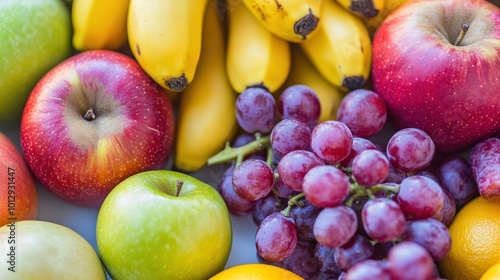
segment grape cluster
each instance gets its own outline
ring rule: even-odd
[[[314,91],[305,85],[292,85],[284,90],[277,99],[263,88],[248,88],[237,97],[237,119],[244,132],[236,137],[232,143],[209,160],[209,164],[230,162],[219,184],[219,190],[231,213],[238,215],[251,215],[257,227],[255,241],[258,257],[261,262],[283,267],[309,279],[439,279],[439,273],[434,262],[443,258],[450,249],[451,240],[447,227],[453,219],[457,209],[472,199],[477,193],[469,165],[459,157],[453,155],[437,162],[433,140],[423,131],[415,128],[406,128],[394,132],[385,144],[370,140],[386,126],[387,112],[383,100],[374,91],[359,89],[348,93],[340,103],[336,120],[319,121],[320,103]]]

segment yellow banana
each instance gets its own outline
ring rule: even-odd
[[[371,18],[365,18],[363,19],[371,36],[373,36],[375,32],[386,17],[396,9],[403,4],[409,0],[384,0],[384,7],[380,13],[375,17]]]
[[[208,0],[130,0],[128,16],[128,35],[130,47],[134,56],[146,73],[162,86],[172,91],[182,91],[193,79],[200,56],[202,29],[204,13]]]
[[[298,46],[294,45],[291,47],[292,59],[292,63],[290,73],[283,88],[297,84],[302,84],[307,86],[314,90],[318,97],[319,98],[321,111],[320,115],[319,122],[336,119],[337,110],[342,99],[346,93],[326,80],[316,69]]]
[[[73,46],[76,50],[80,51],[96,49],[101,49],[118,50],[121,46],[125,44],[127,37],[127,13],[129,4],[129,0],[74,0],[72,4],[72,22],[74,31],[72,40]]]
[[[274,34],[279,37],[292,42],[299,42],[314,35],[317,31],[317,27],[320,17],[320,9],[322,0],[242,0],[245,5],[260,22]]]
[[[285,81],[290,68],[290,48],[288,42],[274,35],[256,20],[245,5],[238,5],[229,11],[226,65],[226,69],[229,80],[234,90],[238,93],[240,93],[250,86],[261,86],[273,92],[279,88]]]
[[[301,48],[318,70],[328,81],[346,91],[350,91],[364,86],[369,76],[371,67],[371,38],[362,20],[345,9],[335,1],[331,0],[322,2],[322,17],[319,25],[318,32],[315,36],[303,41],[299,44]]]
[[[196,76],[191,84],[181,94],[179,107],[176,138],[174,165],[185,172],[196,172],[206,165],[208,159],[224,148],[225,142],[230,141],[237,131],[236,110],[236,94],[233,90],[227,78],[225,70],[225,41],[222,23],[218,17],[214,5],[208,5],[206,11],[203,30],[203,37],[201,55]]]
[[[385,0],[336,0],[340,5],[354,14],[363,18],[371,18],[376,17],[380,13],[381,13],[384,7]]]

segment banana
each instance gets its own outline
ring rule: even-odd
[[[302,84],[307,86],[314,90],[318,97],[319,98],[321,111],[319,121],[317,122],[322,122],[328,120],[336,120],[337,110],[341,101],[345,95],[345,92],[332,84],[323,77],[312,64],[302,51],[296,44],[291,47],[292,59],[292,63],[290,73],[285,83],[283,88],[297,84]]]
[[[322,1],[322,16],[319,26],[318,33],[314,36],[299,43],[300,47],[322,75],[333,84],[341,88],[345,91],[349,91],[363,87],[369,77],[371,66],[371,39],[366,27],[361,19],[348,11],[341,6],[334,0]]]
[[[125,44],[127,37],[127,16],[129,0],[74,0],[72,4],[72,22],[74,31],[72,40],[73,46],[76,50],[80,51],[96,49],[101,49],[118,50],[121,46]]]
[[[202,49],[197,74],[190,85],[181,93],[179,105],[174,162],[175,167],[186,172],[196,172],[206,165],[208,159],[222,149],[227,141],[231,140],[237,131],[236,108],[236,98],[237,94],[232,88],[227,78],[225,70],[225,41],[222,24],[217,15],[215,6],[209,5],[206,10],[203,31]]]
[[[157,83],[170,90],[179,92],[186,88],[193,79],[195,74],[200,55],[203,19],[207,0],[130,0],[127,24],[129,44],[135,58],[148,75],[154,79]]]
[[[371,18],[375,17],[382,12],[383,8],[384,8],[385,0],[336,0],[340,5],[354,14],[363,18]]]
[[[378,15],[372,18],[365,18],[363,19],[371,36],[373,36],[380,25],[385,18],[396,9],[400,6],[408,1],[409,0],[384,0],[384,7]]]
[[[317,31],[317,27],[320,17],[320,9],[322,0],[242,0],[246,6],[259,21],[275,35],[288,41],[295,42],[299,42],[314,35]]]
[[[234,90],[239,93],[252,86],[261,86],[272,92],[278,89],[285,81],[290,68],[290,48],[288,42],[274,35],[262,25],[258,21],[244,5],[238,5],[229,11],[228,20],[227,53],[226,58],[226,69],[229,80]]]

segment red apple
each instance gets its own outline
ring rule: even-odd
[[[24,220],[31,220],[36,218],[38,209],[38,198],[35,180],[32,175],[30,170],[20,152],[10,139],[5,135],[0,132],[0,202],[2,206],[0,209],[0,226],[13,222]]]
[[[147,76],[136,62],[126,55],[111,51],[97,50],[80,53],[64,61],[48,72],[38,83],[28,99],[21,121],[21,145],[27,162],[36,177],[44,187],[65,200],[74,204],[92,207],[99,207],[109,192],[122,180],[138,172],[164,168],[172,148],[174,132],[174,115],[172,106],[167,96],[157,84]]]
[[[375,34],[373,41],[373,61],[372,74],[374,90],[383,97],[388,108],[389,117],[398,128],[413,127],[422,129],[429,134],[435,143],[437,152],[450,152],[465,148],[500,131],[500,8],[484,0],[414,0],[408,2],[389,15]]]

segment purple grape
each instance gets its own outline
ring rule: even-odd
[[[449,192],[455,200],[457,208],[461,208],[471,200],[478,195],[478,189],[472,174],[471,166],[463,159],[457,156],[450,156],[442,162],[441,162],[437,169],[438,176],[441,183],[441,186]]]
[[[477,185],[477,188],[481,196],[487,200],[496,201],[500,201],[499,196],[500,198],[500,157],[498,156],[500,153],[500,139],[492,137],[481,141],[475,144],[470,151],[470,159],[469,159],[473,177]]]
[[[370,149],[363,151],[355,157],[352,163],[352,174],[357,183],[367,187],[370,187],[384,182],[389,173],[389,162],[387,158],[383,153],[378,150]]]
[[[353,142],[353,138],[352,134],[347,126],[340,122],[332,120],[319,123],[313,130],[311,136],[311,149],[319,158],[328,163],[338,163],[345,159],[348,156],[352,149]]]
[[[249,159],[244,161],[233,170],[232,180],[233,186],[235,191],[239,196],[248,200],[255,201],[266,196],[272,189],[274,181],[274,173],[271,167],[264,161],[256,159]]]
[[[408,172],[416,172],[425,169],[431,162],[435,153],[435,144],[428,134],[422,130],[415,128],[406,128],[398,131],[390,138],[387,147],[387,155],[390,162],[397,169]]]
[[[369,259],[360,262],[356,264],[349,268],[346,272],[346,280],[390,280],[392,279],[390,271],[387,262],[383,261],[380,261]]]
[[[402,240],[411,241],[416,242],[426,249],[433,259],[435,261],[441,260],[449,251],[451,247],[451,243],[452,241],[447,226],[440,222],[431,218],[425,219],[411,221],[407,221],[404,232],[402,235]]]
[[[432,258],[428,252],[420,245],[411,241],[403,241],[391,248],[388,254],[389,269],[394,279],[405,280],[428,280],[433,276],[434,266]]]
[[[300,120],[305,123],[310,127],[313,127],[318,122],[320,115],[320,102],[317,95],[310,87],[303,85],[293,85],[286,88],[281,94],[278,100],[278,109],[283,119],[293,118]]]
[[[252,214],[252,218],[254,222],[257,226],[268,216],[273,213],[281,211],[284,207],[283,208],[284,202],[280,198],[279,200],[271,193],[267,195],[267,196],[256,201],[256,203],[251,213]]]
[[[365,230],[370,237],[375,240],[381,242],[391,241],[399,237],[403,232],[405,228],[405,218],[401,209],[397,203],[392,200],[385,198],[376,198],[368,201],[365,204],[362,211],[362,221]]]
[[[270,143],[273,149],[278,155],[282,156],[292,151],[297,150],[308,150],[310,146],[311,138],[311,131],[307,124],[299,120],[295,119],[284,119],[279,122],[276,125],[272,130],[270,136]]]
[[[279,211],[270,215],[263,220],[258,227],[256,232],[255,241],[258,254],[264,259],[269,261],[276,262],[282,261],[291,255],[295,249],[298,240],[296,228],[293,219],[283,216]]]
[[[397,201],[403,211],[409,217],[413,219],[422,219],[431,217],[440,211],[443,205],[444,197],[442,189],[438,183],[428,177],[420,175],[415,175],[408,177],[401,182],[399,191],[397,197]]]
[[[243,198],[237,195],[233,187],[232,182],[232,176],[234,168],[234,162],[225,172],[222,177],[220,181],[218,186],[219,192],[221,196],[225,202],[228,208],[229,212],[237,216],[243,216],[251,213],[252,210],[255,205],[255,201],[251,201]]]
[[[274,189],[275,194],[282,198],[287,199],[296,194],[297,194],[297,192],[290,189],[284,185],[279,177],[278,178],[274,180],[273,191]],[[275,173],[277,173],[277,167],[275,170]]]
[[[275,100],[272,94],[268,91],[262,88],[256,87],[249,87],[239,94],[236,100],[236,118],[241,128],[245,131],[252,134],[258,132],[265,134],[269,133],[277,122],[277,109]]]
[[[324,208],[316,218],[313,229],[314,236],[318,243],[328,247],[336,247],[346,243],[356,233],[358,222],[356,215],[353,209],[346,206],[339,206],[332,208]]]
[[[319,274],[319,266],[317,261],[314,256],[314,250],[317,242],[311,242],[299,240],[296,247],[294,251],[290,256],[283,260],[283,268],[284,268],[297,274],[305,279],[312,279]]]
[[[360,153],[365,150],[372,149],[374,150],[378,148],[377,147],[374,143],[367,139],[358,137],[353,137],[353,142],[352,147],[350,152],[346,158],[340,162],[340,165],[344,167],[351,167],[353,159]]]
[[[319,266],[319,270],[323,273],[331,277],[338,277],[342,273],[342,269],[340,269],[335,261],[334,254],[335,248],[326,247],[318,243],[315,248],[314,255],[317,261]]]
[[[299,239],[309,241],[315,241],[313,230],[314,224],[317,216],[318,216],[322,209],[313,205],[306,200],[304,206],[297,206],[293,207],[290,213],[291,218],[295,221],[295,223],[297,230]]]
[[[320,165],[309,170],[304,177],[303,184],[302,183],[303,192],[307,200],[312,204],[318,207],[334,207],[340,205],[348,195],[350,186],[349,177],[343,172],[334,166],[326,165]]]
[[[391,164],[389,164],[389,172],[385,180],[386,183],[391,183],[400,184],[404,178],[408,177],[406,172],[397,169]]]
[[[443,204],[443,206],[439,212],[432,218],[436,218],[439,217],[438,221],[441,221],[444,225],[449,226],[453,220],[456,214],[457,208],[455,199],[454,199],[450,193],[450,192],[443,188],[442,190],[444,195]]]
[[[296,191],[302,191],[302,186],[304,177],[309,170],[316,166],[324,165],[323,161],[313,153],[308,151],[302,150],[296,150],[287,154],[282,158],[278,164],[277,168],[279,177],[284,185],[290,189]]]
[[[347,271],[351,267],[356,264],[364,260],[368,259],[372,256],[374,249],[372,244],[369,239],[363,236],[359,235],[354,235],[348,242],[336,248],[334,252],[334,257],[337,264],[342,270]]]
[[[354,135],[360,137],[369,137],[380,131],[383,127],[387,118],[387,108],[382,98],[376,93],[370,90],[362,89],[357,89],[348,93],[341,101],[337,113],[337,120],[346,124]]]

